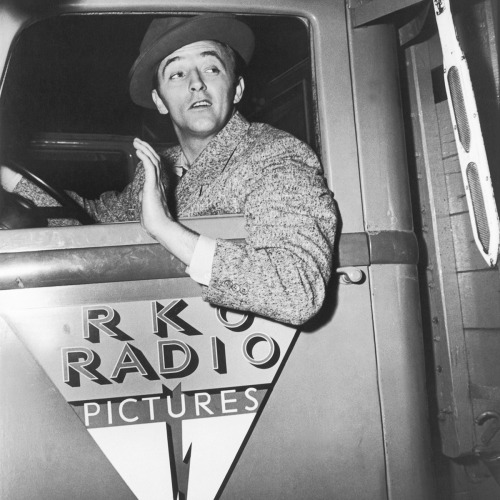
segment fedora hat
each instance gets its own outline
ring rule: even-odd
[[[204,14],[190,17],[181,16],[155,19],[150,25],[140,46],[140,53],[129,73],[129,87],[131,98],[136,104],[148,108],[156,108],[151,96],[153,88],[154,74],[159,63],[167,56],[185,45],[204,40],[215,40],[225,43],[238,53],[247,65],[250,60],[254,47],[254,36],[250,28],[231,14]]]

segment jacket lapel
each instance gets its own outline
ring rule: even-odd
[[[213,138],[179,182],[176,191],[178,214],[183,215],[198,201],[200,197],[206,190],[208,186],[214,182],[224,170],[229,162],[237,146],[245,135],[249,127],[249,122],[244,119],[239,113],[235,113],[225,127]]]

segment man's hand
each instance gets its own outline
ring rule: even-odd
[[[145,170],[145,181],[141,196],[141,224],[148,233],[170,252],[189,266],[199,235],[192,232],[174,220],[167,206],[167,199],[165,187],[161,180],[161,159],[154,149],[146,142],[136,138],[133,143],[138,157],[142,162]]]
[[[161,233],[161,229],[164,225],[167,219],[173,220],[167,205],[167,200],[165,188],[161,180],[161,159],[154,149],[147,143],[137,138],[133,142],[138,158],[142,161],[145,172],[145,181],[141,195],[141,202],[142,206],[141,215],[141,224],[150,235],[155,238],[158,233]]]
[[[10,192],[14,191],[15,188],[19,182],[22,178],[21,174],[12,170],[12,169],[4,165],[0,166],[0,184],[6,191]]]

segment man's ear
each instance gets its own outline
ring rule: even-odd
[[[242,98],[244,92],[245,86],[244,80],[243,77],[239,77],[238,82],[236,86],[234,99],[233,100],[233,104],[235,104],[239,103]]]
[[[164,114],[164,115],[168,114],[168,110],[167,108],[155,89],[153,89],[152,92],[152,98],[160,114]]]

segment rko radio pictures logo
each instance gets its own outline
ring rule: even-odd
[[[163,498],[169,500],[205,500],[217,497],[222,491],[225,479],[255,422],[298,335],[295,329],[265,319],[212,307],[198,298],[174,299],[42,309],[30,312],[30,321],[21,318],[17,326],[30,350],[134,494],[140,499]],[[33,316],[37,317],[37,333],[32,335]]]

